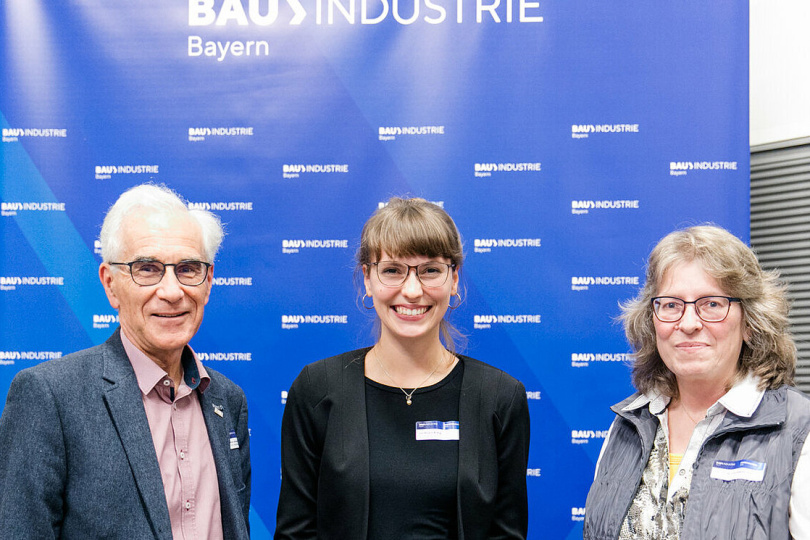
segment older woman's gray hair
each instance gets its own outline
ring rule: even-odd
[[[701,225],[673,232],[664,237],[651,252],[648,262],[645,285],[637,297],[623,304],[621,318],[628,341],[633,349],[633,384],[642,393],[654,391],[673,398],[679,397],[675,375],[667,368],[657,350],[652,303],[667,272],[678,263],[698,261],[705,272],[714,278],[727,295],[740,298],[744,316],[743,322],[747,337],[743,343],[735,380],[731,384],[751,373],[760,378],[763,389],[774,389],[784,384],[792,385],[795,373],[796,348],[789,330],[788,316],[789,304],[785,295],[785,288],[775,271],[764,271],[752,250],[736,237],[724,229],[714,225]]]

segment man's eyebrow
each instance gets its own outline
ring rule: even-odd
[[[147,256],[135,256],[137,257],[130,262],[162,262],[161,260],[155,257]],[[182,263],[207,262],[201,258],[192,257],[190,258],[184,258],[177,262]]]

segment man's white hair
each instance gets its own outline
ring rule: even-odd
[[[189,209],[186,201],[178,194],[164,185],[150,184],[137,185],[124,192],[110,208],[105,217],[102,225],[99,239],[101,244],[102,258],[104,262],[129,262],[117,260],[123,252],[123,234],[122,225],[126,217],[136,211],[150,211],[172,215],[186,215],[194,219],[200,227],[202,236],[204,255],[209,263],[213,263],[224,236],[224,229],[218,216],[206,210]]]

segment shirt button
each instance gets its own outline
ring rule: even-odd
[[[163,385],[166,386],[168,386],[172,383],[167,379],[163,381]]]
[[[191,508],[191,504],[188,500],[185,504],[185,507],[188,511]]]
[[[685,470],[681,469],[678,474],[682,476],[685,475]]]
[[[179,455],[179,456],[181,460],[184,459],[185,455],[185,453],[181,451]]]

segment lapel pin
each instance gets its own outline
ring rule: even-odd
[[[214,413],[221,417],[224,417],[223,408],[221,405],[215,405],[217,404],[213,405],[214,411]]]

